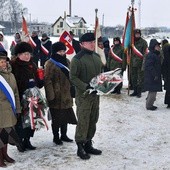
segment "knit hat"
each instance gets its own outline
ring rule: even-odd
[[[27,52],[32,53],[33,51],[33,50],[30,44],[25,42],[21,42],[17,44],[14,49],[14,53],[16,56],[21,53]]]
[[[95,40],[95,38],[94,33],[86,33],[82,35],[80,39],[80,42],[90,42]]]
[[[0,59],[7,59],[7,52],[4,48],[0,46]]]
[[[64,43],[60,42],[57,42],[53,44],[52,47],[52,54],[56,54],[58,51],[62,50],[66,51],[66,47]]]
[[[46,33],[44,33],[43,32],[42,37],[48,37]]]

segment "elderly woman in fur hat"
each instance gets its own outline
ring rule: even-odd
[[[22,43],[18,43],[15,47],[15,53],[16,59],[11,62],[12,67],[12,71],[15,76],[17,83],[19,92],[20,100],[21,102],[25,91],[26,90],[31,87],[36,85],[36,86],[40,88],[43,87],[43,80],[40,80],[37,73],[37,68],[36,64],[32,61],[32,54],[33,50],[30,44],[29,44],[25,42],[20,42]],[[32,130],[31,127],[23,128],[22,125],[21,117],[22,117],[24,116],[24,113],[21,113],[21,115],[22,116],[18,118],[17,126],[16,124],[16,130],[20,138],[23,145],[23,150],[34,150],[37,148],[33,146],[30,141],[30,137],[33,137],[34,133],[35,130]],[[34,83],[30,83],[30,80],[34,79]]]
[[[8,64],[7,59],[7,52],[2,48],[0,48],[0,167],[6,167],[6,164],[3,162],[6,161],[14,164],[15,160],[9,157],[7,153],[7,144],[14,144],[19,145],[19,139],[14,127],[15,126],[17,122],[16,115],[21,112],[20,108],[20,104],[18,90],[15,78],[13,74],[11,72],[11,66]],[[12,100],[10,100],[10,97],[12,97]]]
[[[52,130],[54,138],[53,137],[53,142],[57,145],[62,145],[63,143],[62,141],[68,142],[72,142],[73,140],[69,138],[68,137],[66,133],[67,133],[67,123],[76,124],[77,122],[72,108],[73,104],[73,100],[71,96],[70,89],[69,72],[69,68],[68,70],[69,65],[68,61],[66,58],[66,45],[61,42],[57,42],[52,45],[52,55],[50,59],[45,63],[45,89],[47,101],[48,101],[52,119]],[[61,136],[59,136],[59,130],[61,130]]]

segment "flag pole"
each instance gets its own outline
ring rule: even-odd
[[[96,30],[97,24],[96,26],[97,22],[97,17],[98,9],[96,7],[95,12],[95,50],[97,54],[98,41],[97,39],[98,37],[96,35]]]
[[[132,44],[134,43],[134,39],[133,35],[134,37],[133,31],[134,33],[134,26],[135,22],[134,24],[134,18],[132,20],[132,21],[131,25],[132,23],[131,30],[131,40],[128,57],[129,57],[128,72],[128,96],[130,92],[130,86],[131,86],[133,85],[129,83],[133,83],[131,81],[131,63],[130,63],[132,55]],[[131,12],[131,15],[133,15],[132,17],[135,17],[134,16],[134,6],[135,0],[131,0],[131,7],[128,8],[129,12]]]

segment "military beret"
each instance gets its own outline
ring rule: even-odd
[[[85,33],[85,35],[84,33],[80,39],[80,42],[88,42],[96,40],[95,39],[94,33]]]

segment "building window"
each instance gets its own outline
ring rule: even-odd
[[[84,27],[83,26],[83,23],[81,21],[80,23],[80,28]]]
[[[63,22],[60,22],[60,28],[63,27]]]
[[[60,32],[58,28],[57,31],[58,34]]]

